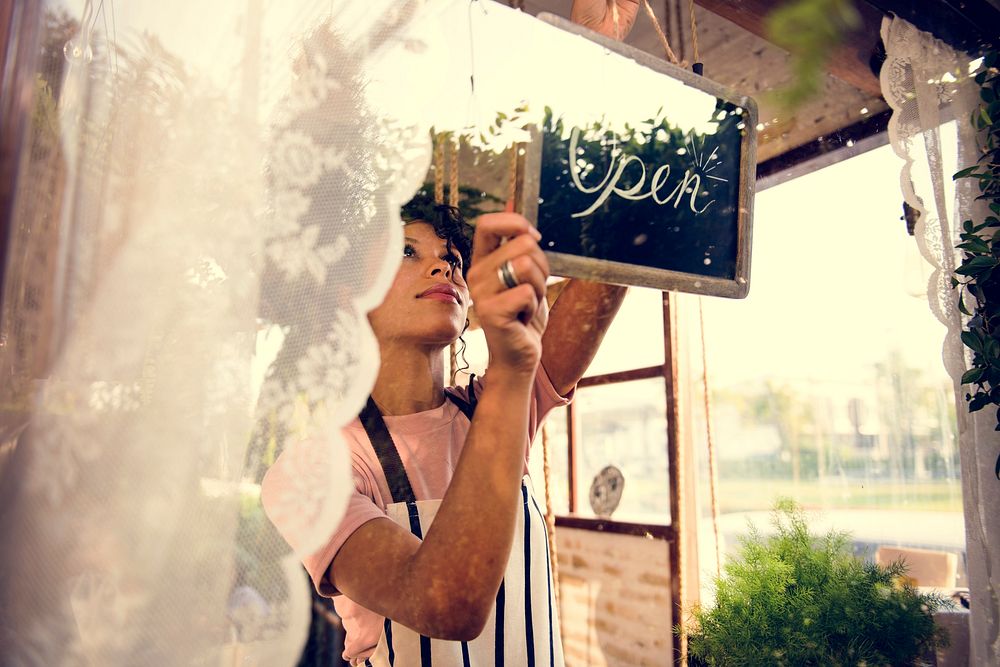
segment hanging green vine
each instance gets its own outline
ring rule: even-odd
[[[852,0],[788,0],[769,12],[765,20],[768,41],[791,53],[790,66],[794,76],[788,85],[777,91],[777,101],[787,109],[794,109],[813,98],[821,92],[825,77],[825,67],[833,52],[845,42],[850,33],[861,27],[863,20]]]
[[[975,412],[989,405],[1000,406],[1000,157],[1000,72],[997,67],[1000,56],[996,50],[986,53],[974,80],[980,87],[981,103],[971,119],[972,124],[984,137],[981,155],[975,164],[956,173],[953,177],[977,179],[980,193],[976,200],[985,200],[991,213],[982,220],[964,220],[959,249],[963,250],[963,260],[951,283],[960,290],[958,304],[959,310],[970,318],[961,336],[962,342],[973,351],[971,367],[962,376],[962,384],[971,385],[972,392],[966,394],[970,412]],[[1000,409],[998,409],[996,430],[1000,431]],[[996,474],[1000,479],[1000,457],[996,465]]]

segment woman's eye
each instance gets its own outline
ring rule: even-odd
[[[448,262],[451,266],[456,268],[460,268],[462,264],[461,259],[455,255],[446,255],[443,259]]]
[[[404,257],[414,257],[416,254],[414,247],[409,244],[404,245],[403,254]]]

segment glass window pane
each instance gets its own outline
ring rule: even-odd
[[[594,516],[590,502],[591,485],[600,471],[610,465],[619,468],[624,476],[624,485],[620,504],[612,516],[616,520],[663,524],[669,522],[669,492],[666,445],[665,384],[662,377],[579,389],[577,397],[579,441],[577,445],[577,513],[584,516]]]
[[[829,526],[852,533],[856,551],[873,556],[878,547],[902,546],[963,553],[964,537],[953,390],[942,364],[944,329],[928,309],[926,290],[930,273],[902,219],[898,178],[900,162],[886,146],[758,194],[755,207],[754,276],[750,296],[745,300],[703,299],[712,400],[712,418],[718,455],[723,541],[731,553],[749,518],[764,532],[769,528],[768,511],[778,496],[789,496],[807,508],[822,511],[817,530]],[[958,585],[963,584],[963,558],[959,557]],[[704,446],[704,422],[694,430]]]
[[[555,409],[548,415],[543,424],[548,444],[550,467],[550,491],[555,514],[565,514],[569,512],[568,493],[568,474],[567,408],[563,407]],[[529,460],[529,471],[533,484],[534,493],[540,505],[544,505],[545,495],[545,482],[543,466],[543,435],[541,431],[536,437],[531,450]]]
[[[598,352],[585,375],[590,376],[663,364],[664,359],[662,293],[654,289],[631,287]]]

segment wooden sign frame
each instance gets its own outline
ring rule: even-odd
[[[733,298],[745,298],[749,290],[753,203],[755,190],[757,105],[753,99],[640,50],[594,32],[558,16],[543,12],[537,18],[553,26],[586,38],[607,49],[636,62],[637,66],[648,68],[743,109],[746,131],[741,142],[737,218],[737,248],[734,278],[730,279],[550,251],[546,251],[552,274],[610,283],[648,287],[664,291],[676,291]],[[519,201],[521,213],[537,225],[538,216],[542,152],[542,131],[535,125],[531,130],[532,140],[527,146],[524,158]]]

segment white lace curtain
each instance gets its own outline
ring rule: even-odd
[[[336,526],[350,489],[349,460],[336,427],[358,411],[374,378],[378,356],[364,314],[379,301],[398,265],[399,205],[415,191],[429,165],[429,125],[402,121],[364,97],[373,71],[422,44],[411,28],[422,2],[311,3],[284,8],[278,3],[97,3],[87,0],[67,11],[61,3],[46,3],[34,105],[22,163],[3,292],[0,521],[0,661],[5,665],[294,665],[305,641],[310,606],[307,580],[296,557],[262,514],[258,482],[277,452],[313,436],[330,444],[289,459],[300,469],[299,484],[275,504],[296,513],[298,549],[309,551]]]
[[[1000,664],[1000,524],[995,515],[1000,504],[1000,482],[994,477],[994,463],[1000,449],[1000,433],[994,431],[996,412],[988,409],[970,414],[964,397],[968,390],[959,383],[968,361],[960,336],[963,324],[951,278],[962,257],[955,247],[960,241],[961,223],[967,219],[982,220],[988,212],[984,202],[974,200],[978,192],[970,179],[959,179],[951,190],[952,172],[974,164],[980,154],[976,133],[969,120],[979,101],[979,89],[970,76],[970,58],[899,18],[886,18],[881,29],[887,57],[881,71],[881,89],[893,112],[889,125],[890,142],[905,163],[899,179],[905,201],[920,213],[914,234],[923,257],[933,266],[927,292],[931,311],[948,328],[941,352],[944,364],[954,382],[957,405],[971,605],[971,664]],[[941,124],[955,119],[955,131]]]
[[[653,117],[663,102],[628,61],[495,2],[458,0],[355,0],[231,3],[46,1],[33,106],[18,176],[15,209],[4,273],[0,349],[0,662],[15,665],[295,665],[309,624],[309,588],[299,560],[262,512],[259,481],[280,451],[299,483],[269,501],[299,556],[313,551],[335,529],[350,490],[349,459],[338,429],[360,410],[377,372],[376,346],[364,315],[380,301],[398,265],[401,234],[399,208],[422,184],[431,160],[430,129],[461,132],[482,151],[499,152],[527,136],[523,126],[540,118],[546,105],[577,113],[574,123],[591,123],[589,108],[620,124],[636,113]],[[679,82],[671,95],[690,95]]]

